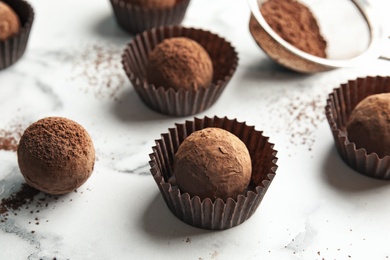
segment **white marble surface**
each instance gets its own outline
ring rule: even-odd
[[[197,116],[226,116],[247,122],[265,133],[278,151],[278,168],[276,177],[257,212],[245,223],[229,230],[216,232],[197,229],[183,223],[174,217],[167,208],[149,172],[148,157],[155,140],[170,127],[193,117],[173,118],[150,111],[140,100],[121,69],[120,58],[125,45],[132,39],[116,26],[109,0],[57,0],[53,1],[29,0],[37,13],[27,51],[19,62],[0,73],[0,129],[9,129],[16,125],[24,127],[45,116],[65,116],[82,124],[92,136],[97,151],[97,159],[93,176],[76,192],[56,198],[45,198],[46,207],[35,206],[46,196],[38,194],[28,209],[22,209],[9,215],[7,221],[0,223],[0,259],[285,259],[390,259],[390,202],[390,182],[371,179],[356,173],[343,163],[336,152],[330,130],[324,115],[325,100],[330,91],[347,80],[370,75],[390,75],[390,61],[374,60],[360,67],[336,70],[314,75],[301,75],[281,68],[267,58],[251,37],[248,30],[249,8],[243,0],[193,0],[189,8],[183,25],[208,29],[230,40],[239,52],[240,62],[236,74],[215,105]],[[16,152],[0,150],[0,198],[6,198],[20,189],[23,182],[17,163]],[[371,0],[384,14],[383,24],[390,25],[388,14],[390,3],[386,0]]]

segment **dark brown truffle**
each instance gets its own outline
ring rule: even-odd
[[[20,29],[20,22],[19,18],[12,8],[10,7],[5,3],[1,1],[0,2],[0,40],[4,40],[16,34]]]
[[[181,191],[189,193],[192,196],[198,196],[202,199],[209,198],[213,200],[219,198],[225,200],[230,197],[236,199],[238,195],[243,193],[250,181],[252,172],[251,159],[247,148],[243,142],[237,137],[229,132],[220,128],[205,128],[194,132],[183,141],[174,157],[174,169],[176,182]]]
[[[35,122],[26,129],[21,138],[17,152],[19,167],[27,183],[31,186],[37,189],[50,194],[64,194],[72,191],[81,186],[89,177],[93,171],[95,160],[95,150],[91,138],[85,129],[77,123],[69,119],[58,117],[48,117]]]
[[[390,155],[390,93],[383,93],[369,96],[364,99],[355,107],[350,116],[347,123],[347,127],[348,139],[355,144],[357,148],[366,148],[367,154],[372,153],[376,153],[381,158],[387,155]]]
[[[176,0],[125,0],[126,3],[130,3],[130,4],[146,8],[166,8],[174,6],[176,4]]]
[[[206,50],[199,44],[195,41],[185,37],[175,37],[173,38],[166,39],[157,45],[149,55],[149,59],[147,69],[147,79],[150,84],[153,84],[157,87],[172,88],[176,90],[176,91],[183,88],[187,90],[192,89],[196,90],[201,87],[208,87],[212,81],[213,75],[213,65],[210,57]]]

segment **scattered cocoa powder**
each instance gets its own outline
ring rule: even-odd
[[[109,45],[89,44],[82,48],[81,53],[75,53],[74,58],[72,71],[73,70],[75,74],[69,80],[81,80],[87,83],[87,85],[82,85],[82,90],[86,93],[93,92],[96,98],[100,99],[111,98],[117,101],[119,92],[124,88],[126,81],[126,76],[122,68],[121,57],[123,51],[123,47]]]
[[[325,120],[323,113],[323,97],[319,95],[311,98],[306,98],[298,96],[289,103],[287,107],[290,118],[290,124],[288,127],[290,134],[290,143],[298,145],[306,145],[310,151],[315,142],[315,137],[314,133],[320,123]]]
[[[276,103],[274,99],[270,99],[269,114],[277,121],[270,124],[272,127],[273,131],[287,135],[289,144],[295,146],[306,146],[309,151],[311,151],[316,140],[316,132],[319,126],[325,119],[324,112],[323,114],[325,96],[323,94],[311,95],[302,95],[298,94],[294,96],[290,96],[286,94],[286,98],[280,98],[283,94],[274,97],[277,101],[277,106],[271,106]]]
[[[22,207],[31,203],[36,195],[40,193],[39,191],[31,187],[26,184],[23,184],[20,190],[9,197],[8,198],[4,198],[1,200],[0,207],[0,215],[3,215],[9,212],[10,210],[14,212],[19,210]]]
[[[20,215],[30,215],[29,221],[27,221],[28,224],[36,226],[44,223],[48,223],[49,220],[44,221],[39,217],[40,213],[49,208],[54,209],[56,208],[56,203],[61,202],[65,203],[65,201],[59,199],[61,197],[41,192],[33,188],[26,184],[22,184],[19,190],[9,196],[10,197],[0,199],[0,225],[3,223],[7,223],[10,219],[13,216],[17,217],[19,212],[24,212]],[[32,229],[31,233],[35,233],[36,231]],[[79,193],[76,189],[73,193]],[[83,194],[83,191],[78,194]],[[89,191],[91,189],[86,189]]]
[[[0,129],[0,150],[12,151],[16,151],[17,149],[19,140],[24,130],[20,124],[15,124],[8,127],[10,128],[7,129]]]
[[[283,39],[297,48],[305,52],[316,56],[326,58],[326,42],[322,36],[316,20],[309,8],[295,0],[269,0],[260,6],[260,10],[264,18],[272,29]]]

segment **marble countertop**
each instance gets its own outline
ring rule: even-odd
[[[133,38],[117,27],[109,0],[58,0],[54,1],[30,0],[36,15],[27,50],[23,57],[13,66],[0,72],[0,133],[11,131],[19,133],[34,121],[47,116],[62,116],[72,119],[85,127],[93,139],[97,155],[95,169],[89,180],[75,192],[61,196],[50,196],[40,193],[24,206],[9,212],[6,220],[0,221],[0,259],[191,259],[195,260],[218,259],[388,259],[390,255],[390,202],[390,182],[368,178],[353,171],[338,156],[324,112],[326,99],[331,90],[348,80],[366,76],[390,75],[390,61],[376,59],[354,68],[347,68],[311,75],[302,75],[279,67],[258,48],[248,29],[250,11],[245,1],[229,0],[195,0],[190,4],[183,25],[211,30],[231,41],[238,51],[240,60],[237,71],[218,101],[210,108],[196,117],[215,116],[234,118],[254,126],[268,136],[278,152],[278,168],[276,177],[256,213],[242,225],[225,231],[210,231],[194,228],[178,220],[167,208],[149,171],[148,161],[154,141],[176,123],[181,123],[194,117],[177,118],[165,116],[152,111],[143,104],[135,92],[122,69],[120,58],[125,45]],[[0,199],[8,198],[20,190],[24,180],[20,173],[15,152],[0,150]],[[386,14],[390,6],[387,0],[371,0],[372,4],[380,8],[384,25],[390,27],[390,21]]]

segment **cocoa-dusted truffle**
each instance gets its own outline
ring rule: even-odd
[[[195,41],[185,37],[175,37],[166,39],[157,45],[149,55],[149,59],[147,69],[147,79],[150,84],[153,84],[157,87],[163,86],[165,89],[172,88],[176,90],[183,88],[187,90],[192,89],[196,90],[201,87],[208,87],[213,79],[213,65],[210,57],[206,50],[199,44]]]
[[[125,0],[126,3],[130,3],[130,4],[146,8],[166,8],[174,6],[176,4],[176,0]]]
[[[357,148],[365,148],[368,154],[373,152],[377,153],[380,158],[390,154],[390,93],[383,93],[369,96],[364,99],[355,107],[350,116],[347,123],[347,127],[348,139],[352,142],[354,142]]]
[[[50,194],[64,194],[73,191],[84,183],[90,176],[93,170],[95,161],[95,150],[91,138],[85,129],[77,123],[69,119],[58,117],[48,117],[37,121],[28,127],[23,134],[20,141],[17,153],[19,166],[22,174],[29,185],[37,189]]]
[[[0,2],[0,40],[4,40],[16,34],[20,29],[20,22],[19,18],[12,8],[5,3],[1,1]]]
[[[202,199],[209,198],[213,200],[219,198],[225,200],[230,197],[236,199],[238,195],[243,193],[250,181],[252,172],[251,159],[247,148],[243,142],[237,137],[229,132],[220,128],[206,128],[194,132],[186,138],[180,146],[174,157],[174,175],[176,179],[176,183],[182,192],[186,192],[193,196],[198,196]]]

